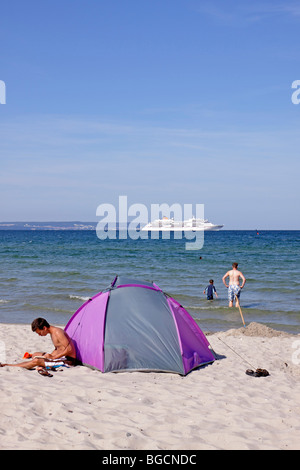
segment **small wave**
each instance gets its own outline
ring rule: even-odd
[[[89,300],[90,297],[86,297],[75,295],[69,295],[69,298],[72,299],[85,301]]]
[[[0,282],[7,283],[14,282],[18,281],[18,278],[11,277],[13,278],[2,278],[1,277]]]
[[[72,313],[72,310],[69,310],[61,308],[50,306],[41,305],[35,304],[25,303],[24,302],[23,307],[24,310],[35,311],[52,312],[64,314],[68,314]]]
[[[10,302],[7,300],[0,299],[0,304],[5,304]]]
[[[206,306],[190,306],[184,307],[187,311],[192,310],[203,310],[222,309],[228,309],[228,307],[227,306],[219,305],[208,305]]]

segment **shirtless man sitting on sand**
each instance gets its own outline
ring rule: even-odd
[[[8,366],[19,367],[27,369],[40,368],[45,368],[45,367],[57,364],[61,365],[65,364],[72,365],[76,365],[76,353],[74,345],[72,341],[68,336],[63,329],[50,325],[44,318],[37,318],[31,323],[32,331],[37,333],[40,336],[45,336],[50,334],[55,349],[52,353],[36,352],[31,355],[31,359],[32,360],[16,364],[1,364],[0,367]]]
[[[236,307],[240,306],[239,305],[239,301],[241,289],[243,288],[246,282],[246,280],[242,272],[237,269],[238,267],[238,263],[233,263],[232,266],[232,270],[228,271],[223,277],[222,279],[224,284],[228,289],[228,293],[229,307],[233,307],[233,301],[236,296]],[[229,285],[226,284],[226,278],[229,277]],[[240,287],[240,277],[242,280],[242,284]]]

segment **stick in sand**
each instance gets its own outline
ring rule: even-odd
[[[236,300],[238,305],[239,311],[243,322],[244,328],[245,326],[246,328],[245,323],[242,312],[240,305],[239,300],[236,294]]]

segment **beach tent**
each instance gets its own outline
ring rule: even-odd
[[[166,294],[154,283],[142,282],[117,276],[107,289],[99,293],[84,303],[71,318],[66,326],[65,331],[73,341],[75,345],[78,359],[83,364],[98,369],[103,372],[114,371],[159,371],[172,372],[185,375],[196,367],[213,362],[215,358],[206,337],[188,312],[175,300]]]

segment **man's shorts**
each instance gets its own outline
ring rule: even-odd
[[[74,366],[78,364],[78,362],[75,358],[67,357],[69,356],[64,356],[58,359],[50,360],[45,359],[45,367],[48,368],[52,368],[65,367]]]
[[[230,302],[234,301],[236,295],[239,300],[241,290],[240,286],[236,285],[229,285],[228,292],[228,299]]]

